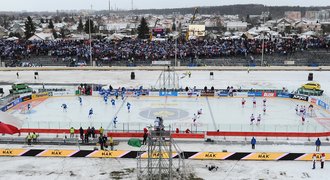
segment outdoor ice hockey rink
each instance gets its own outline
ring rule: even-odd
[[[101,127],[113,131],[138,131],[148,126],[152,126],[156,117],[159,116],[163,117],[165,125],[175,131],[176,127],[182,131],[189,129],[193,131],[226,131],[290,132],[323,132],[329,129],[327,122],[330,118],[330,114],[318,107],[314,108],[315,113],[312,117],[308,111],[304,125],[302,125],[301,118],[295,111],[296,105],[309,107],[309,103],[307,102],[285,98],[266,98],[266,106],[263,105],[263,97],[256,98],[257,106],[253,108],[252,97],[245,98],[246,102],[244,108],[241,104],[242,98],[234,97],[150,97],[146,96],[136,97],[128,97],[123,100],[119,97],[115,105],[110,104],[110,99],[116,97],[110,97],[107,104],[104,102],[103,97],[99,95],[94,96],[82,96],[82,105],[79,104],[78,96],[54,97],[33,101],[29,101],[13,108],[10,113],[18,117],[24,121],[23,128],[60,129],[66,129],[72,127],[77,129],[81,127],[85,128],[94,126],[97,129]],[[32,104],[32,109],[28,112],[22,112],[22,108],[28,103]],[[194,124],[194,116],[202,108],[202,114],[198,116]],[[250,115],[254,114],[255,120],[251,126],[250,122]],[[88,113],[91,108],[93,108],[94,114],[89,118]],[[261,113],[261,120],[259,125],[257,125],[257,116]],[[64,111],[61,105],[65,103],[68,107],[67,111]],[[131,109],[128,113],[127,102],[131,103]],[[112,121],[117,115],[117,124]],[[267,112],[263,112],[265,106]]]

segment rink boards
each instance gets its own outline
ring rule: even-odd
[[[142,159],[148,159],[148,153],[144,151],[133,151],[117,150],[113,151],[103,150],[74,150],[52,149],[0,149],[0,157],[6,156],[13,157],[19,156],[24,157],[60,157],[93,158],[138,158],[140,155]],[[271,152],[191,152],[185,151],[187,152],[181,152],[181,154],[174,152],[172,154],[172,158],[179,158],[180,154],[183,159],[198,160],[242,160],[265,161],[281,161],[285,160],[304,161],[311,161],[314,153],[293,153]],[[152,158],[158,159],[161,155],[162,158],[168,158],[169,154],[164,153],[160,154],[156,152],[152,154]],[[325,153],[325,158],[327,161],[330,160],[330,153]],[[322,153],[316,153],[317,160],[320,160]]]

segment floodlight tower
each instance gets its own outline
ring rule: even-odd
[[[179,148],[175,143],[171,136],[171,132],[164,130],[164,126],[161,117],[157,117],[157,119],[153,130],[149,130],[149,133],[147,141],[147,145],[142,147],[140,152],[144,152],[138,156],[138,179],[140,180],[144,179],[149,180],[162,180],[185,179],[189,179],[185,167],[183,154]]]

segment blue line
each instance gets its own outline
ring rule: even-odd
[[[206,95],[206,99],[210,113],[214,127],[214,130],[218,130],[217,129],[214,117],[211,107],[210,103],[209,102],[208,98]]]

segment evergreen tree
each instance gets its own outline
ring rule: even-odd
[[[172,31],[176,31],[176,26],[175,22],[173,22],[172,27]]]
[[[28,15],[27,20],[25,23],[25,38],[28,39],[32,36],[34,35],[36,29],[33,22],[31,17],[29,16]]]
[[[54,37],[54,39],[57,39],[58,37],[57,32],[53,29],[52,28],[52,33]]]
[[[149,38],[149,29],[148,24],[145,18],[143,16],[140,23],[140,24],[137,29],[138,33],[138,38],[142,39],[146,39]]]
[[[94,24],[93,20],[88,19],[85,24],[85,26],[84,30],[88,35],[90,30],[91,33],[95,33]],[[89,28],[90,25],[91,28]]]
[[[78,32],[82,32],[84,30],[84,26],[82,22],[82,20],[80,17],[77,29]]]
[[[60,31],[61,38],[64,39],[65,37],[65,29],[63,28],[61,28]]]
[[[48,27],[50,29],[54,29],[54,25],[52,21],[52,19],[50,19]]]
[[[40,21],[42,24],[45,23],[44,19],[42,18],[41,17]]]

